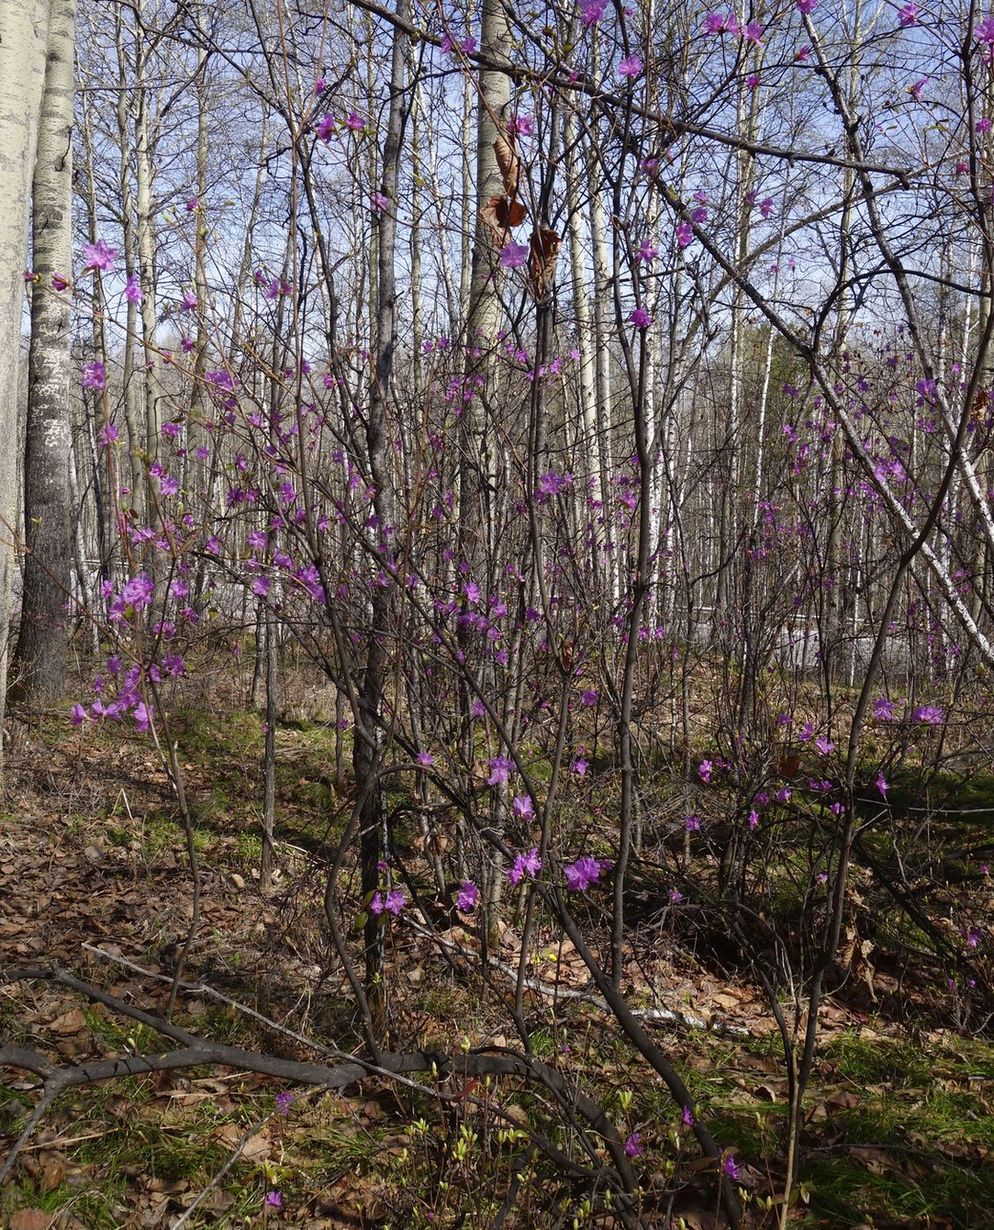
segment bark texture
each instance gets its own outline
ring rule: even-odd
[[[4,0],[0,7],[0,182],[3,186],[3,207],[0,211],[0,646],[0,723],[4,715],[14,566],[14,528],[16,521],[18,392],[21,345],[21,318],[24,290],[23,273],[27,250],[29,205],[43,83],[50,6],[47,0]]]
[[[74,24],[76,0],[52,0],[43,100],[33,183],[33,270],[40,278],[32,296],[24,494],[26,551],[22,610],[14,671],[13,697],[33,708],[55,701],[63,689],[67,649],[67,605],[71,582],[72,523],[69,468],[70,299],[68,293],[58,294],[51,289],[52,273],[68,275],[72,264],[71,225]]]

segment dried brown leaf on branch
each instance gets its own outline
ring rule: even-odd
[[[520,177],[520,161],[513,145],[513,138],[509,139],[499,135],[493,145],[503,180],[505,194],[512,199],[517,196]]]
[[[542,298],[551,288],[556,263],[561,242],[561,238],[556,231],[544,226],[537,228],[532,232],[529,243],[531,248],[529,267],[536,297]]]
[[[491,196],[481,208],[480,216],[490,235],[494,248],[501,248],[508,242],[510,228],[519,225],[527,215],[527,209],[521,202],[501,196]]]

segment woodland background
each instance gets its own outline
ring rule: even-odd
[[[0,840],[0,1219],[12,1228],[150,1226],[979,1227],[990,1222],[994,987],[991,932],[994,475],[991,403],[994,265],[994,17],[975,4],[815,0],[715,9],[660,4],[258,0],[4,0],[0,18],[0,706],[6,703]]]

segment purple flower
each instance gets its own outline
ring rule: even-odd
[[[740,1176],[740,1167],[737,1161],[731,1154],[725,1157],[722,1166],[722,1170],[724,1174],[734,1181],[738,1180]]]
[[[642,240],[640,245],[635,254],[635,258],[636,262],[652,263],[658,257],[659,253],[658,249],[654,246],[650,238],[646,235]]]
[[[471,881],[463,881],[458,891],[456,899],[456,908],[463,913],[470,913],[475,909],[479,898],[479,888]]]
[[[693,228],[689,222],[684,221],[678,224],[675,229],[675,235],[679,249],[687,247],[694,240]]]
[[[535,814],[532,800],[529,795],[519,795],[514,798],[512,806],[515,815],[521,819],[531,819]]]
[[[83,366],[82,387],[99,392],[106,388],[106,370],[103,362],[95,361]]]
[[[141,304],[144,298],[144,293],[141,287],[139,279],[137,275],[133,275],[127,279],[125,290],[125,296],[128,301],[135,304]]]
[[[765,30],[764,26],[760,22],[753,20],[748,23],[744,28],[742,32],[745,41],[750,41],[758,45],[761,41]]]
[[[258,576],[252,580],[251,589],[254,595],[261,598],[267,597],[269,593],[271,585],[270,577]]]
[[[606,0],[579,0],[578,8],[584,28],[588,28],[600,21],[603,17],[607,7]]]
[[[431,753],[424,751],[418,753],[416,760],[419,765],[424,768],[429,768],[433,767],[435,762],[434,757]]]
[[[119,437],[119,430],[113,423],[107,423],[101,429],[98,439],[101,447],[105,448],[116,441]]]
[[[817,6],[817,0],[797,0],[796,6],[798,11],[805,15],[811,14]]]
[[[597,704],[599,697],[598,691],[592,689],[587,689],[582,692],[580,699],[583,705],[589,707]]]
[[[698,766],[698,775],[701,781],[706,784],[710,784],[714,767],[712,762],[708,759],[704,759]]]
[[[636,1131],[630,1134],[625,1141],[624,1150],[628,1157],[633,1158],[641,1156],[644,1152],[644,1146],[642,1145],[640,1133]]]
[[[266,1195],[265,1204],[269,1207],[277,1209],[282,1208],[284,1201],[282,1194],[277,1190],[272,1190]]]
[[[510,757],[499,757],[489,759],[488,766],[491,772],[486,783],[491,787],[507,783],[511,772],[514,767],[514,762]]]
[[[900,28],[907,28],[917,24],[919,13],[919,9],[916,3],[910,2],[904,5],[898,12]]]
[[[824,736],[821,736],[815,740],[815,748],[823,755],[829,755],[834,749],[834,743]]]
[[[888,785],[883,775],[882,769],[878,771],[875,783],[878,790],[885,799],[887,797]]]
[[[529,116],[524,116],[512,115],[508,122],[508,133],[512,136],[516,135],[529,136],[533,135],[533,117]]]
[[[335,126],[335,118],[330,114],[325,114],[321,118],[316,126],[316,131],[319,138],[325,142],[329,141],[334,132]]]
[[[407,904],[406,896],[404,890],[400,888],[396,888],[389,891],[385,899],[384,904],[385,909],[398,917]]]
[[[531,879],[541,870],[542,862],[536,846],[525,855],[518,854],[511,869],[507,873],[507,877],[513,886],[517,886],[527,874]]]
[[[81,704],[77,703],[72,706],[70,713],[70,721],[72,726],[77,727],[88,721],[88,715],[85,708]]]
[[[582,756],[577,756],[572,763],[571,767],[574,772],[581,776],[586,775],[589,767],[588,761]]]
[[[695,1123],[695,1118],[690,1106],[685,1105],[682,1110],[681,1120],[684,1126],[689,1127],[693,1127]]]
[[[154,589],[154,585],[146,573],[142,572],[127,582],[122,591],[121,597],[125,605],[137,610],[147,607],[150,603]]]
[[[702,822],[700,817],[695,814],[685,816],[684,825],[686,832],[695,832],[701,829]]]
[[[515,269],[523,266],[527,260],[529,250],[526,245],[519,245],[510,240],[500,251],[499,264],[502,269]]]
[[[585,891],[594,883],[598,881],[603,869],[602,864],[589,855],[584,855],[563,869],[567,886],[570,891],[579,892]]]
[[[936,706],[923,706],[914,710],[911,716],[913,720],[924,724],[936,726],[942,724],[945,719],[945,713],[942,707]]]
[[[386,195],[375,191],[371,196],[371,207],[373,212],[380,213],[384,211],[389,207],[390,201]]]
[[[988,16],[976,26],[975,33],[978,41],[994,48],[994,17]]]
[[[275,1107],[277,1112],[283,1115],[287,1115],[295,1097],[290,1093],[286,1091],[282,1091],[276,1095],[275,1102]]]
[[[354,111],[349,113],[344,122],[349,129],[355,132],[361,131],[366,126],[366,121]]]
[[[630,322],[638,329],[648,329],[652,324],[652,318],[649,312],[641,306],[632,311],[629,318]]]
[[[895,702],[886,697],[878,697],[874,700],[873,711],[874,718],[884,721],[889,721],[894,718],[895,710]]]
[[[95,243],[83,246],[84,272],[99,270],[103,272],[108,272],[112,270],[118,253],[117,249],[110,246],[102,239],[98,239]]]
[[[133,709],[133,715],[138,731],[144,733],[150,729],[151,715],[145,704],[141,702]]]
[[[620,76],[627,78],[634,79],[641,75],[644,67],[643,62],[640,56],[635,53],[622,59],[617,66],[617,71]]]

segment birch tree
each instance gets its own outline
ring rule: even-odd
[[[4,714],[14,558],[13,528],[16,521],[16,451],[8,442],[16,440],[22,310],[24,289],[23,272],[27,247],[30,194],[36,150],[39,110],[43,91],[50,5],[48,0],[6,0],[0,8],[0,180],[5,186],[4,210],[0,210],[0,428],[5,444],[0,450],[0,722]]]
[[[66,604],[70,587],[71,551],[71,505],[69,478],[70,299],[52,288],[52,275],[68,276],[72,258],[71,213],[72,181],[73,72],[75,0],[52,0],[44,91],[33,184],[33,272],[38,279],[32,297],[24,493],[26,546],[22,611],[15,663],[17,697],[31,706],[47,703],[59,696],[64,681],[67,647]]]

